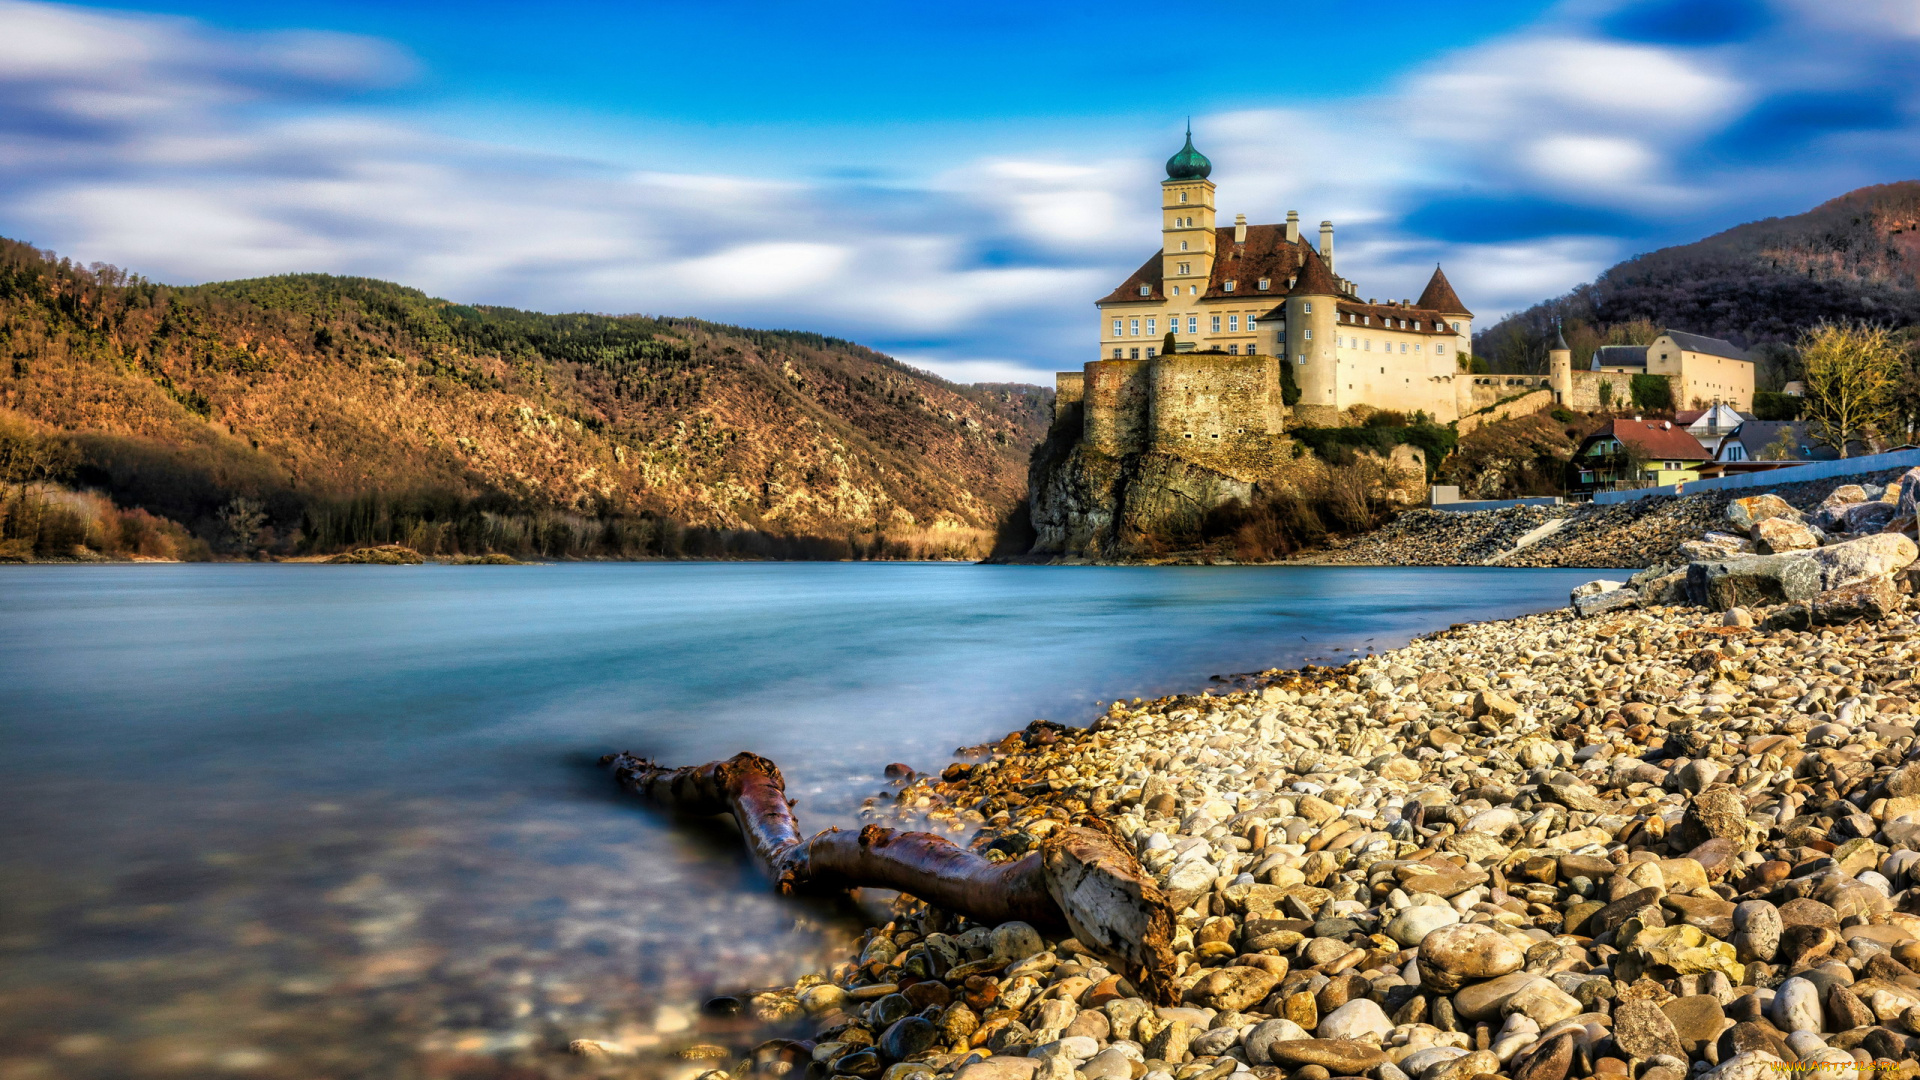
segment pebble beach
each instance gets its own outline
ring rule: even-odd
[[[1846,1080],[1920,1076],[1920,646],[1910,514],[1920,483],[1917,469],[1893,483],[1833,489],[1810,508],[1771,495],[1718,503],[1709,527],[1673,547],[1682,562],[1577,589],[1568,608],[1499,622],[1454,627],[1343,666],[1254,672],[1209,693],[1115,703],[1085,728],[1041,723],[972,749],[936,775],[895,770],[895,791],[862,810],[876,824],[941,832],[995,860],[1018,858],[1054,830],[1096,815],[1124,837],[1175,913],[1179,1004],[1157,1006],[1082,943],[1016,923],[982,926],[902,896],[841,961],[788,986],[748,988],[707,1008],[749,1022],[645,1062],[616,1042],[582,1037],[569,1049],[602,1075],[1000,1080],[1330,1080],[1562,1080],[1566,1077],[1758,1080],[1812,1070]]]

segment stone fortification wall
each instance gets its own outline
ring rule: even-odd
[[[1059,421],[1083,402],[1085,377],[1083,372],[1056,372],[1056,396],[1054,404],[1054,419]]]
[[[1485,424],[1516,417],[1527,416],[1550,409],[1555,403],[1552,390],[1543,388],[1526,393],[1520,397],[1494,405],[1486,411],[1475,413],[1460,419],[1457,424],[1457,433],[1463,438]]]
[[[1604,383],[1612,387],[1608,401],[1610,407],[1616,410],[1631,407],[1632,400],[1631,385],[1633,374],[1626,372],[1573,371],[1571,400],[1565,403],[1571,408],[1582,411],[1596,411],[1609,406],[1603,406],[1600,388]],[[1675,403],[1681,405],[1676,386]],[[1677,377],[1667,376],[1670,380]]]
[[[1550,377],[1543,375],[1497,375],[1481,374],[1468,376],[1472,381],[1472,390],[1469,411],[1478,411],[1494,405],[1504,399],[1527,393],[1536,389],[1550,389]]]
[[[1278,417],[1270,416],[1270,386],[1278,386],[1273,357],[1254,356],[1176,355],[1157,358],[1153,366],[1149,448],[1213,465],[1231,473],[1263,464]]]
[[[1114,456],[1136,453],[1146,447],[1151,399],[1151,360],[1106,360],[1089,363],[1085,366],[1084,397],[1084,441],[1098,452]]]

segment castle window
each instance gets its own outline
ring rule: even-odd
[[[1139,286],[1139,295],[1145,297],[1151,295],[1151,287],[1146,285]]]
[[[1436,355],[1446,355],[1446,347],[1440,344],[1436,344]]]
[[[1112,358],[1117,360],[1123,358],[1124,350],[1119,347],[1112,348]]]
[[[1180,193],[1180,202],[1184,204],[1188,202],[1188,193],[1184,191]]]
[[[1130,330],[1131,336],[1139,336],[1140,332],[1140,321],[1138,318],[1130,319]]]
[[[1270,285],[1270,279],[1266,278],[1261,278],[1258,282],[1258,289],[1264,291],[1268,290]]]
[[[1189,315],[1187,322],[1187,333],[1198,333],[1198,317]]]
[[[1223,287],[1224,291],[1229,292],[1235,291],[1237,281],[1229,280],[1224,283]]]
[[[1184,251],[1188,250],[1188,241],[1180,241],[1180,250]],[[1183,269],[1181,272],[1186,273],[1187,271]]]
[[[1453,332],[1458,333],[1460,332],[1461,326],[1460,321],[1454,321],[1450,324]]]
[[[1400,345],[1400,350],[1401,354],[1406,354],[1408,350],[1407,343],[1403,342]]]
[[[1157,332],[1157,320],[1150,316],[1146,321],[1146,332],[1148,336],[1154,336]]]
[[[1186,262],[1177,263],[1177,272],[1181,275],[1186,275],[1191,273],[1191,264]],[[1184,242],[1181,248],[1185,248]]]
[[[1311,314],[1313,310],[1311,301],[1305,301],[1303,304],[1303,312],[1306,314]]]
[[[1211,332],[1215,333],[1219,333],[1221,329],[1221,316],[1214,314],[1211,318]]]
[[[1299,354],[1296,354],[1298,364],[1303,365],[1306,363],[1306,356],[1303,352]]]
[[[1231,355],[1237,355],[1239,351],[1238,344],[1230,344],[1227,351]]]
[[[1228,330],[1235,333],[1239,332],[1239,315],[1228,315]]]
[[[1309,328],[1304,331],[1305,340],[1309,341],[1313,340],[1313,330]]]
[[[1246,346],[1245,351],[1246,355],[1257,355],[1257,344],[1249,342]]]
[[[1150,359],[1156,357],[1156,349],[1153,347],[1147,347],[1145,351],[1145,356]]]
[[[1363,351],[1371,351],[1371,339],[1366,339],[1363,344]]]
[[[1112,320],[1112,336],[1123,336],[1123,324],[1121,319],[1116,318]]]
[[[1129,358],[1134,359],[1140,358],[1140,351],[1137,347],[1129,350],[1130,356]]]
[[[1370,315],[1368,316],[1362,316],[1362,324],[1370,326]]]

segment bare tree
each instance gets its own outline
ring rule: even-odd
[[[1834,449],[1842,457],[1848,456],[1848,444],[1888,429],[1894,422],[1894,393],[1901,370],[1901,352],[1890,329],[1877,325],[1824,323],[1804,333],[1799,342],[1805,385],[1810,438]]]
[[[1789,424],[1781,427],[1775,439],[1760,451],[1758,460],[1775,461],[1794,460],[1797,448],[1793,427]]]

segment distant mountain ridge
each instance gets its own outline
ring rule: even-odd
[[[261,545],[277,553],[398,537],[395,530],[512,514],[672,522],[673,527],[874,542],[940,534],[973,555],[1023,497],[1027,457],[1050,421],[1052,391],[1021,384],[958,386],[853,343],[802,332],[752,330],[689,319],[545,314],[455,303],[373,279],[300,274],[177,288],[150,283],[108,267],[83,268],[16,241],[0,240],[0,407],[71,440],[81,453],[78,480],[214,538],[223,508],[239,497],[260,502],[268,519]]]
[[[1920,323],[1920,180],[1859,188],[1801,214],[1743,224],[1693,243],[1661,249],[1614,265],[1592,282],[1502,320],[1476,335],[1476,354],[1545,355],[1539,341],[1557,316],[1605,326],[1641,320],[1726,339],[1745,348],[1792,341],[1801,331],[1825,319],[1861,319],[1903,326]]]

